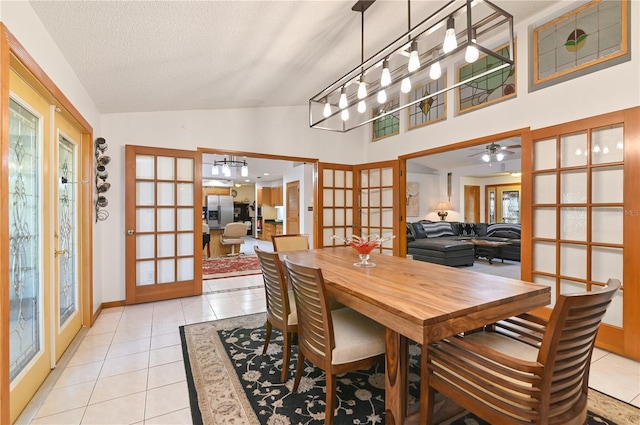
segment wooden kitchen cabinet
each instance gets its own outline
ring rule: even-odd
[[[282,206],[283,204],[283,188],[284,187],[281,186],[277,187],[272,187],[271,190],[271,197],[272,205],[275,206]]]
[[[267,187],[261,187],[263,188],[258,188],[257,193],[257,204],[258,206],[267,205],[272,205],[271,194],[271,188]]]

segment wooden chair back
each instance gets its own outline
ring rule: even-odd
[[[499,322],[488,327],[494,331],[451,337],[428,347],[426,386],[429,405],[426,420],[436,422],[433,409],[434,391],[438,391],[459,405],[491,423],[585,425],[587,418],[587,399],[590,362],[599,325],[613,297],[620,287],[620,281],[611,279],[602,290],[566,295],[559,295],[549,321],[525,314]],[[533,358],[519,358],[503,349],[509,345],[521,354],[532,350]]]
[[[272,236],[272,240],[274,251],[278,252],[282,252],[300,250],[305,250],[309,249],[308,235],[304,234],[294,234],[290,235],[282,235]]]
[[[289,292],[286,281],[286,271],[277,253],[266,252],[261,250],[255,245],[254,250],[259,260],[263,276],[266,299],[267,321],[266,327],[265,344],[263,348],[263,355],[267,352],[273,327],[277,328],[283,332],[284,341],[282,370],[281,375],[281,382],[285,381],[288,374],[292,340],[292,334],[298,333],[297,318],[297,313],[295,303],[290,299]]]
[[[331,354],[335,344],[333,338],[333,325],[328,298],[326,295],[324,281],[321,270],[316,268],[310,268],[289,262],[285,256],[285,261],[290,283],[294,291],[298,316],[298,323],[299,335],[298,340],[299,350],[303,351],[306,358],[326,371],[331,371]]]

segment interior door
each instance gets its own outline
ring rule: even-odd
[[[400,198],[396,195],[400,193],[399,187],[400,181],[399,164],[397,160],[359,165],[353,168],[357,177],[358,197],[358,221],[357,234],[364,236],[371,236],[376,234],[383,238],[388,238],[395,235],[396,239],[385,242],[378,248],[379,252],[391,255],[399,255],[399,212]],[[406,197],[401,196],[403,203]]]
[[[126,242],[126,303],[131,304],[198,295],[202,294],[202,281],[201,218],[202,214],[201,181],[201,156],[199,152],[126,145],[126,200],[125,204]]]
[[[341,164],[318,163],[318,201],[316,205],[321,206],[321,210],[315,214],[317,225],[315,243],[315,247],[327,247],[343,245],[343,243],[330,237],[335,235],[341,238],[345,238],[355,234],[354,205],[354,177],[353,166]]]
[[[464,185],[464,221],[467,223],[475,223],[480,222],[480,186]]]
[[[287,182],[286,203],[286,218],[287,234],[298,234],[300,231],[299,216],[300,218],[300,204],[299,200],[300,194],[300,182],[298,181]]]
[[[81,185],[89,182],[82,182],[79,167],[81,131],[66,119],[59,111],[54,114],[54,125],[57,138],[55,155],[57,159],[57,177],[51,181],[56,183],[53,188],[54,195],[57,200],[55,204],[54,239],[54,293],[55,339],[54,343],[55,361],[59,360],[62,355],[82,326],[79,277],[82,250],[79,249],[80,213],[79,202]]]

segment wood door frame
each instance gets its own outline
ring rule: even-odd
[[[465,222],[480,222],[480,185],[464,185],[464,201],[465,205],[464,206],[465,210],[463,212],[463,218]],[[470,193],[472,188],[477,188],[477,198],[475,199],[474,212],[475,216],[473,220],[466,220],[466,213],[468,198],[468,193]]]
[[[94,159],[92,150],[93,142],[93,128],[2,22],[0,22],[0,81],[9,81],[9,72],[12,67],[18,72],[53,105],[58,107],[67,118],[82,130],[82,146],[79,161],[79,179],[92,181],[93,165]],[[9,366],[9,333],[5,331],[9,329],[9,257],[9,240],[5,237],[0,237],[0,329],[2,329],[0,343],[0,423],[10,423],[10,408],[9,399],[10,389]],[[78,241],[80,249],[84,250],[84,258],[79,268],[78,281],[82,282],[80,299],[83,324],[91,327],[97,317],[93,308],[93,208],[81,209],[80,225]],[[8,84],[2,84],[0,91],[0,171],[0,226],[4,229],[8,228],[8,189],[9,115],[9,104],[10,88]],[[90,185],[79,185],[78,199],[82,206],[93,204],[94,188]]]

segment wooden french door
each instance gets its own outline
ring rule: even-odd
[[[201,218],[202,214],[201,175],[201,156],[199,152],[126,145],[126,191],[125,214],[126,250],[126,303],[131,304],[198,295],[202,293],[202,281]]]
[[[318,194],[319,204],[322,208],[318,217],[319,247],[342,245],[338,241],[331,239],[332,234],[344,238],[354,235],[363,235],[367,236],[377,234],[385,238],[396,234],[396,239],[385,243],[379,248],[379,252],[398,255],[399,251],[399,189],[399,166],[397,160],[366,164],[354,166],[339,164],[319,163]]]
[[[637,195],[640,165],[640,152],[637,147],[640,136],[640,107],[533,131],[523,150],[523,186],[532,189],[522,194],[532,193],[532,199],[523,199],[523,254],[531,252],[531,262],[523,255],[523,279],[551,286],[552,305],[560,293],[588,291],[603,286],[610,277],[618,279],[624,284],[612,301],[603,320],[598,336],[598,346],[632,358],[640,360],[640,317],[637,313],[637,301],[640,297],[640,270],[637,260],[640,256],[640,246],[637,242],[640,231],[640,199]]]
[[[15,70],[11,70],[9,84],[11,91],[9,106],[9,238],[10,244],[9,265],[10,305],[9,324],[10,418],[13,423],[61,357],[83,324],[82,288],[78,282],[90,258],[89,250],[83,250],[84,231],[81,222],[92,210],[84,194],[89,183],[82,178],[82,129],[70,121]]]
[[[293,181],[286,184],[286,234],[298,234],[300,231],[300,181]]]

